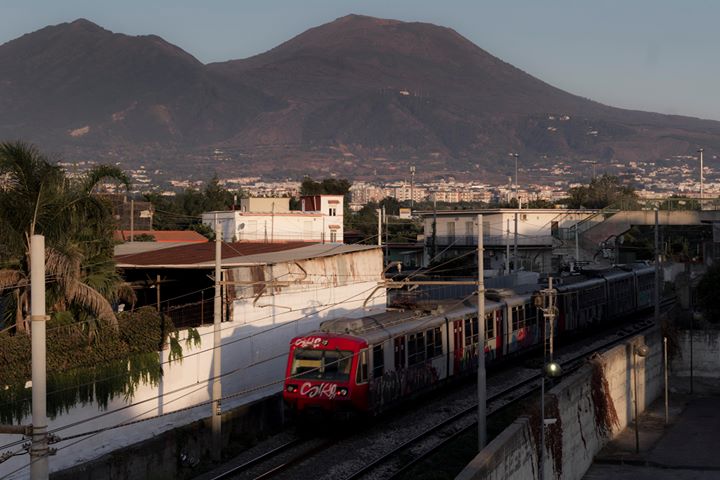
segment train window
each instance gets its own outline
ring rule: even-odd
[[[395,369],[398,370],[405,367],[405,337],[402,336],[394,338],[394,347],[395,365]]]
[[[426,332],[426,356],[428,359],[436,357],[442,353],[442,336],[441,329],[437,327],[433,329]]]
[[[477,318],[466,318],[464,323],[465,325],[465,345],[478,344],[478,322]]]
[[[384,372],[384,351],[382,345],[375,345],[373,348],[373,377],[378,378],[382,376]]]
[[[525,326],[525,311],[523,305],[519,305],[512,308],[511,314],[512,316],[512,327],[513,331],[517,331]]]
[[[294,351],[293,362],[291,374],[294,378],[307,379],[322,379],[340,381],[345,381],[349,380],[352,361],[353,353],[349,351],[308,349],[296,348]]]
[[[495,337],[495,333],[494,329],[495,325],[494,318],[494,311],[485,315],[486,326],[485,335],[486,340]]]
[[[408,335],[408,366],[410,366],[424,362],[426,353],[425,348],[425,338],[423,332],[419,332],[417,333]]]
[[[362,384],[368,382],[368,361],[367,350],[365,349],[359,352],[358,365],[356,379],[356,384]]]

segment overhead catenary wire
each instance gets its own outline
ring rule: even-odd
[[[247,338],[250,338],[256,335],[261,333],[265,333],[270,330],[272,330],[273,329],[269,329],[267,330],[262,331],[264,332],[259,332],[255,334],[250,335],[241,339],[236,339],[227,343],[233,343],[240,340]],[[312,313],[312,314],[316,314],[320,311],[325,310],[323,309],[320,310]],[[370,290],[369,289],[364,292],[360,293],[365,293]],[[357,294],[352,297],[349,298],[352,298],[357,296]],[[279,326],[283,326],[286,324],[282,324]],[[438,267],[443,265],[441,264],[442,265],[438,265]],[[283,356],[284,354],[286,352],[283,352]],[[328,307],[325,308],[329,308],[329,305]],[[271,315],[267,316],[270,317]],[[298,320],[300,319],[295,319]]]

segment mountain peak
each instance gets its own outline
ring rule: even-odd
[[[390,19],[386,19],[363,15],[357,14],[348,14],[333,21],[329,24],[346,24],[350,23],[380,26],[387,25],[394,25],[404,23],[398,20]]]
[[[93,32],[91,33],[110,32],[93,22],[84,18],[79,18],[67,24],[62,24],[57,26],[60,27],[66,25],[72,30],[76,31]]]

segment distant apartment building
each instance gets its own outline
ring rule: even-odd
[[[357,205],[361,206],[371,202],[378,202],[387,196],[387,192],[385,188],[374,185],[361,182],[357,182],[350,187],[351,203]]]
[[[319,243],[343,243],[344,237],[343,223],[344,219],[343,213],[344,203],[342,195],[316,195],[301,197],[301,210],[289,210],[289,198],[262,198],[254,197],[241,199],[238,210],[206,212],[202,214],[202,222],[213,229],[216,221],[221,228],[223,239],[227,241],[272,243],[296,241]]]
[[[415,202],[419,202],[425,200],[427,197],[427,189],[423,187],[415,185],[413,186],[403,182],[402,184],[390,187],[391,196],[395,198],[400,202],[413,200]]]

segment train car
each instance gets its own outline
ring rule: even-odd
[[[526,286],[519,291],[508,289],[489,289],[486,294],[488,298],[501,304],[504,323],[503,353],[506,355],[516,353],[539,343],[541,332],[538,311],[533,302],[533,295],[538,289],[534,286],[530,288]]]
[[[407,397],[429,390],[449,378],[456,378],[475,371],[477,364],[479,330],[476,305],[466,301],[441,305],[435,310],[392,312],[355,319],[342,318],[323,322],[319,331],[295,338],[291,342],[283,396],[287,404],[295,411],[320,410],[327,412],[361,411],[377,413]],[[486,300],[485,315],[486,328],[484,351],[488,362],[495,361],[503,356],[506,349],[503,344],[505,327],[502,304]]]
[[[603,279],[584,276],[576,276],[566,280],[564,284],[557,287],[559,312],[558,333],[568,333],[585,329],[597,324],[605,319],[607,304],[607,293]]]
[[[322,322],[319,330],[295,338],[291,341],[283,395],[286,402],[294,411],[351,412],[377,413],[410,397],[433,388],[448,380],[471,374],[477,369],[479,351],[479,321],[476,303],[467,300],[441,302],[423,309],[389,312],[355,319],[343,318]],[[648,306],[648,294],[654,288],[648,267],[616,268],[566,278],[557,284],[557,308],[555,335],[579,331],[606,321],[623,317]],[[487,364],[501,361],[507,356],[517,354],[542,343],[543,333],[542,312],[535,307],[533,299],[539,288],[487,290],[483,319],[485,326],[484,353]]]
[[[599,273],[599,276],[605,279],[607,292],[607,317],[610,319],[616,319],[627,315],[633,312],[637,309],[637,298],[635,292],[635,276],[632,271],[627,271],[616,267],[611,269],[605,270]]]
[[[639,310],[643,310],[653,306],[655,285],[655,266],[638,263],[630,265],[630,266],[635,278],[636,309]]]

